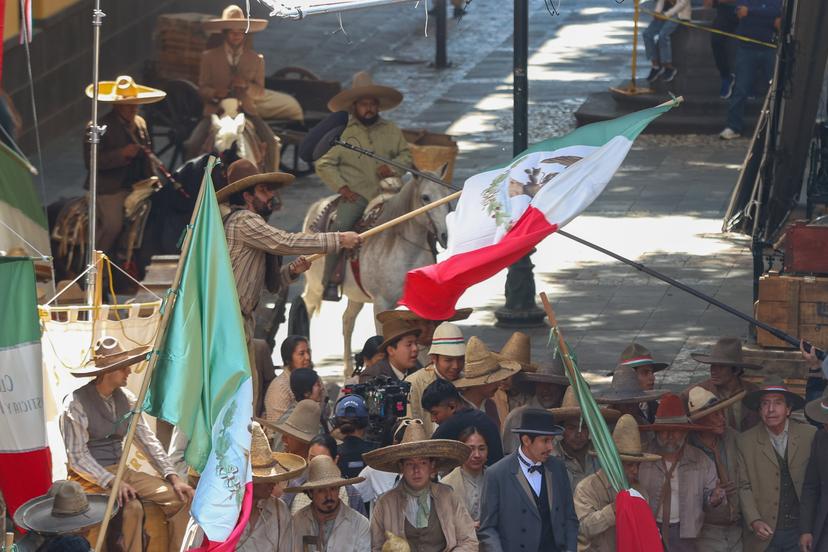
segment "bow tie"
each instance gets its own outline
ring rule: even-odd
[[[543,469],[543,464],[536,464],[532,465],[522,457],[523,456],[518,455],[520,462],[526,466],[529,473],[536,473],[534,472],[540,473]]]

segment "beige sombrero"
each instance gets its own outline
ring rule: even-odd
[[[227,30],[239,30],[254,33],[264,30],[268,26],[268,21],[264,19],[255,19],[246,17],[241,7],[231,4],[224,9],[220,18],[216,19],[211,19],[203,23],[204,30],[209,33],[218,33]]]
[[[96,342],[93,358],[80,367],[68,369],[74,377],[93,377],[139,363],[144,360],[150,348],[145,346],[124,350],[116,337],[104,336]]]
[[[576,396],[574,388],[571,386],[566,389],[564,394],[561,407],[548,409],[554,416],[555,420],[578,419],[582,417],[582,411]],[[600,407],[600,412],[607,422],[613,422],[619,418],[621,413],[613,409],[605,407]]]
[[[691,357],[698,362],[706,364],[728,365],[734,368],[738,368],[754,370],[763,370],[762,366],[757,364],[745,362],[744,359],[742,343],[740,339],[733,337],[726,337],[718,340],[712,349],[710,353],[691,353]]]
[[[654,454],[643,452],[640,435],[639,427],[634,417],[628,414],[624,414],[618,420],[613,431],[612,438],[619,456],[622,461],[631,462],[652,462],[661,460],[661,456]],[[597,452],[591,449],[589,453],[597,456]]]
[[[294,487],[289,487],[285,489],[286,492],[297,493],[316,489],[333,488],[359,483],[365,480],[365,477],[343,478],[339,469],[333,459],[326,455],[321,455],[315,457],[309,462],[307,480],[304,484]]]
[[[514,332],[501,349],[499,354],[506,359],[518,362],[523,372],[538,372],[538,364],[531,362],[531,344],[529,336],[521,332]]]
[[[74,481],[60,480],[54,482],[46,495],[33,498],[22,505],[14,512],[14,523],[25,530],[46,536],[65,534],[80,534],[100,524],[104,519],[108,498],[108,494],[85,494],[79,483]],[[116,503],[111,514],[112,517],[118,513],[118,504]]]
[[[453,322],[468,319],[473,311],[473,308],[465,308],[457,309],[452,317],[441,321],[432,321],[424,318],[412,311],[405,308],[400,308],[392,310],[384,311],[377,314],[376,319],[383,325],[388,319],[395,318],[418,322]]]
[[[463,376],[452,383],[459,389],[493,383],[504,380],[520,372],[521,366],[518,362],[506,359],[499,354],[491,352],[485,344],[477,336],[472,336],[467,343]]]
[[[268,183],[276,185],[280,188],[290,184],[296,179],[293,175],[281,172],[260,173],[256,166],[251,161],[244,159],[240,159],[228,165],[227,172],[227,180],[228,184],[216,192],[216,199],[220,203],[228,200],[230,196],[236,193],[252,187],[260,183]]]
[[[278,423],[274,423],[258,418],[254,418],[257,422],[281,433],[286,433],[300,440],[305,443],[309,443],[319,432],[321,412],[321,407],[319,403],[311,399],[305,399],[298,402],[291,413],[283,422]]]
[[[343,90],[330,99],[327,105],[330,111],[334,112],[341,111],[348,111],[357,100],[366,97],[375,97],[379,102],[379,111],[384,111],[392,109],[398,106],[403,101],[403,94],[398,90],[392,87],[374,84],[374,83],[369,73],[362,71],[354,75],[351,88]]]
[[[445,439],[429,439],[421,420],[416,419],[403,421],[405,428],[402,440],[399,444],[383,447],[363,454],[363,458],[366,464],[377,470],[386,472],[400,473],[400,461],[409,458],[433,458],[436,462],[438,472],[447,473],[466,461],[470,453],[469,447],[463,443],[458,441]]]
[[[260,482],[264,483],[290,480],[299,476],[307,466],[306,460],[297,455],[283,452],[272,452],[267,438],[260,424],[255,421],[251,423],[251,431],[252,432],[250,457],[251,461],[253,482]]]
[[[688,392],[688,408],[690,420],[695,422],[717,411],[721,410],[742,399],[746,393],[745,389],[724,400],[720,399],[710,391],[700,386],[695,386]]]
[[[118,76],[115,81],[100,81],[98,88],[98,101],[106,103],[138,105],[155,103],[163,100],[166,96],[166,92],[147,86],[137,84],[131,76],[127,75]],[[86,88],[85,93],[89,98],[93,98],[94,94],[94,84],[89,84]]]

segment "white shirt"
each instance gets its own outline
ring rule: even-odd
[[[406,375],[405,373],[399,370],[389,361],[389,365],[391,368],[393,372],[400,381],[402,381],[405,379]]]
[[[783,430],[780,434],[776,435],[766,428],[768,434],[772,445],[781,458],[785,458],[789,431],[789,421],[787,419]]]
[[[519,464],[523,473],[523,474],[536,496],[540,496],[542,476],[539,471],[534,471],[530,473],[529,468],[533,466],[539,466],[543,469],[542,463],[533,461],[524,455],[522,448],[518,448],[519,459]]]

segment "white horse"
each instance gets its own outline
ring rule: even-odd
[[[447,237],[446,217],[450,211],[449,204],[444,204],[367,239],[361,248],[359,256],[361,288],[356,282],[350,262],[346,263],[346,271],[342,286],[342,292],[348,303],[342,318],[343,326],[345,373],[348,377],[352,371],[352,357],[351,340],[357,316],[366,303],[373,303],[374,314],[394,308],[401,296],[406,273],[412,269],[431,264],[436,260],[428,241],[429,232],[435,237],[442,247],[446,247]],[[375,224],[381,224],[448,195],[450,191],[445,187],[425,179],[410,177],[398,192],[385,201],[382,212]],[[324,261],[314,262],[306,273],[306,285],[302,296],[310,317],[321,309],[324,289],[322,282]],[[337,196],[330,196],[315,202],[309,209],[302,228],[307,232],[324,207]]]
[[[252,162],[261,169],[263,164],[263,158],[262,147],[259,143],[253,125],[246,120],[244,113],[240,112],[238,99],[229,98],[221,101],[221,116],[215,114],[211,115],[211,131],[214,137],[213,151],[220,153],[231,149],[235,143],[237,156],[241,159],[246,159]]]

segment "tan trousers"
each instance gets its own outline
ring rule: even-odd
[[[272,119],[291,120],[302,122],[304,118],[302,109],[299,103],[294,97],[284,93],[271,90],[265,89],[264,94],[254,100],[257,113],[262,119],[268,120]]]
[[[741,524],[737,524],[729,526],[724,526],[705,524],[702,528],[701,532],[697,540],[697,546],[698,550],[706,552],[742,552],[743,548],[742,541],[742,528]]]
[[[115,244],[123,226],[124,216],[124,203],[131,190],[124,189],[117,192],[109,194],[98,194],[97,201],[97,220],[96,248],[101,251],[112,257],[114,252],[112,249]]]

